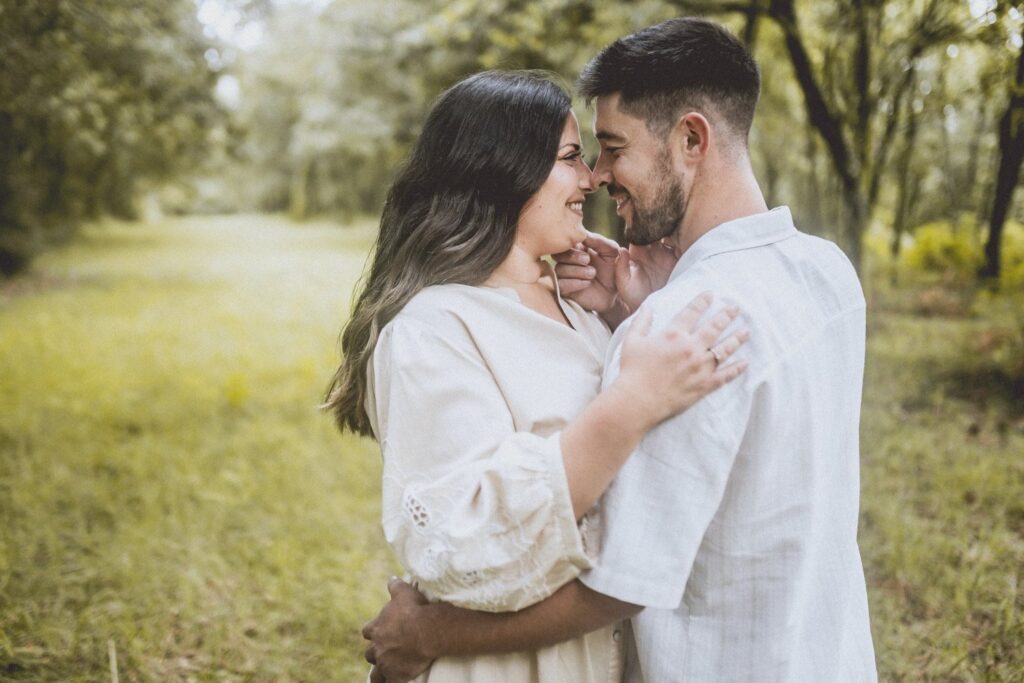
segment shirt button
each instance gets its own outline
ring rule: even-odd
[[[614,631],[613,629],[612,637],[615,642],[619,642],[620,641],[622,637],[622,633],[621,629],[615,629]]]

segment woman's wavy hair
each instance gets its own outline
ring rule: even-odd
[[[489,71],[470,76],[443,93],[436,101],[407,161],[388,191],[371,264],[361,283],[349,320],[341,335],[340,343],[343,359],[333,378],[323,407],[332,411],[341,430],[373,435],[366,410],[368,367],[380,332],[420,290],[433,285],[449,283],[480,285],[508,255],[514,243],[517,222],[524,206],[546,180],[555,162],[559,140],[572,105],[566,90],[544,73],[524,71]]]

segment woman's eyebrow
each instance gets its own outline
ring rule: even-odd
[[[580,145],[576,143],[565,143],[559,147],[559,150],[566,147],[571,147],[575,150],[582,150],[581,145]]]

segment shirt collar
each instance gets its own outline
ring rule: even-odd
[[[727,252],[743,250],[778,242],[797,234],[789,208],[781,205],[769,211],[747,216],[718,225],[703,235],[686,250],[677,263],[669,277],[670,281],[698,262],[711,256]]]

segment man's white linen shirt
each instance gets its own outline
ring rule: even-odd
[[[674,681],[871,681],[877,678],[869,624],[865,581],[856,537],[859,501],[859,420],[865,345],[865,302],[856,274],[844,254],[833,243],[796,231],[788,208],[781,208],[725,223],[706,233],[684,253],[665,286],[643,304],[654,312],[654,329],[662,328],[698,293],[709,290],[716,296],[712,311],[730,303],[738,304],[753,336],[737,356],[749,360],[749,368],[740,378],[650,431],[599,504],[603,523],[598,564],[580,577],[588,588],[646,608],[633,620],[636,648],[626,680],[659,683]],[[613,338],[606,361],[605,387],[617,376],[625,324]]]

